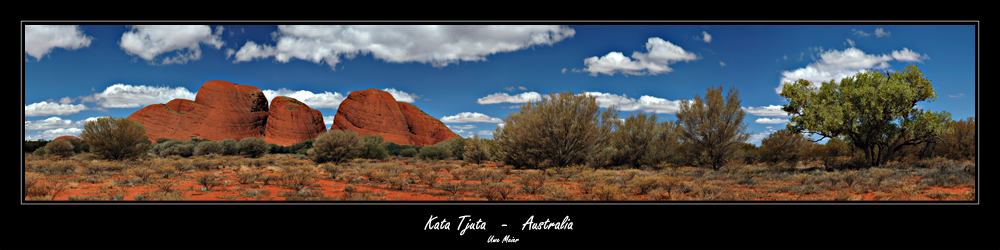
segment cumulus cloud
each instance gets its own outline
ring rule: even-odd
[[[782,117],[786,117],[789,115],[784,111],[782,110],[780,105],[768,105],[770,106],[752,107],[742,107],[746,112],[758,116],[767,116]]]
[[[310,91],[304,90],[293,91],[286,88],[282,88],[278,90],[262,90],[269,104],[273,98],[279,96],[284,96],[293,98],[302,102],[311,108],[337,108],[346,97],[340,93],[336,92],[332,93],[328,91],[317,94]]]
[[[204,43],[219,50],[224,44],[220,36],[223,29],[220,25],[213,34],[211,28],[206,25],[136,25],[131,27],[130,31],[123,33],[119,45],[126,53],[140,57],[152,64],[157,64],[154,60],[159,55],[176,51],[177,56],[167,56],[158,64],[183,64],[191,60],[199,60],[201,56],[200,45]]]
[[[662,39],[657,37],[653,37],[648,39],[646,46],[648,53],[633,52],[632,57],[626,57],[620,52],[611,52],[604,56],[600,57],[596,56],[584,59],[584,63],[586,67],[582,70],[590,73],[591,76],[596,76],[600,73],[613,76],[616,72],[628,75],[643,75],[647,74],[656,75],[662,73],[674,71],[667,65],[681,61],[686,61],[697,60],[698,56],[693,53],[685,51],[680,47]]]
[[[778,118],[759,118],[755,120],[756,123],[763,124],[777,124],[786,123],[790,120]]]
[[[388,92],[393,96],[396,101],[411,103],[420,98],[420,96],[415,94],[412,94],[397,90],[393,88],[387,88],[381,90]]]
[[[900,51],[893,51],[891,54],[893,58],[900,61],[917,62],[921,62],[925,59],[929,59],[929,57],[925,54],[921,56],[920,54],[910,50],[905,47]]]
[[[324,122],[324,124],[328,127],[334,123],[334,120],[335,116],[325,116],[324,118],[323,116]]]
[[[926,55],[922,56],[915,52],[905,48],[901,51],[893,51],[891,55],[887,54],[879,55],[867,54],[859,49],[851,47],[842,51],[832,50],[821,52],[819,61],[809,64],[805,68],[801,68],[791,71],[783,71],[780,85],[775,89],[776,93],[780,94],[785,83],[803,79],[814,83],[817,88],[822,81],[839,80],[854,75],[869,68],[882,69],[890,67],[887,62],[894,60],[907,61],[918,61],[929,58]],[[816,51],[822,51],[822,48],[817,48]]]
[[[538,101],[542,99],[543,95],[536,92],[526,92],[512,96],[511,96],[506,93],[498,93],[492,94],[482,98],[477,99],[477,104],[484,104],[507,103],[522,103]]]
[[[29,105],[25,105],[24,110],[24,116],[40,116],[61,115],[65,115],[74,114],[87,109],[86,105],[80,104],[76,105],[42,101],[43,102],[34,103]]]
[[[478,126],[474,125],[457,125],[459,126],[445,125],[448,127],[454,129],[471,129],[478,128]]]
[[[24,121],[24,131],[39,131],[33,134],[25,133],[25,140],[30,140],[45,139],[50,140],[59,136],[68,135],[78,136],[82,130],[81,128],[88,122],[94,120],[100,117],[91,117],[87,119],[74,122],[72,120],[64,119],[54,116],[43,120],[29,121]]]
[[[702,40],[706,42],[706,43],[710,43],[712,39],[712,36],[705,31],[702,32],[703,36]]]
[[[498,123],[503,123],[503,120],[499,118],[490,117],[484,114],[473,112],[464,112],[451,116],[446,116],[441,118],[440,121],[447,123],[468,123],[475,122]]]
[[[24,25],[24,52],[38,60],[52,51],[53,48],[61,48],[69,50],[74,50],[89,46],[93,38],[84,34],[78,25]]]
[[[615,105],[621,111],[634,111],[638,110],[650,113],[673,114],[679,111],[681,103],[680,99],[672,101],[666,99],[645,95],[642,96],[638,99],[630,98],[626,95],[619,95],[607,93],[595,92],[585,92],[580,95],[584,94],[596,97],[599,107],[606,108]]]
[[[768,136],[777,131],[774,129],[768,129],[767,131],[751,135],[752,136],[748,139],[748,143],[754,144],[758,144],[759,143],[764,139],[768,137]]]
[[[889,32],[884,31],[882,28],[877,28],[874,33],[876,36],[880,38],[884,36],[889,36],[892,34]]]
[[[435,67],[442,67],[461,61],[483,61],[488,55],[525,49],[537,45],[551,45],[574,35],[576,31],[566,26],[548,25],[529,25],[525,26],[509,25],[362,25],[355,26],[328,25],[279,25],[275,35],[276,45],[258,44],[250,40],[236,53],[235,62],[240,62],[273,57],[278,61],[284,63],[294,58],[319,64],[326,63],[333,69],[340,61],[341,56],[350,60],[359,54],[371,54],[374,58],[396,63],[417,62],[430,64]]]
[[[132,108],[145,106],[151,104],[166,103],[174,99],[185,99],[194,100],[196,95],[183,87],[172,88],[168,87],[157,87],[141,85],[128,85],[120,83],[108,87],[101,93],[97,93],[90,96],[85,96],[81,97],[83,102],[94,102],[102,107],[109,108]]]

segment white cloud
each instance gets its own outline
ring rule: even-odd
[[[43,120],[29,121],[24,121],[24,131],[39,131],[34,134],[30,135],[26,133],[24,138],[27,140],[32,140],[43,139],[50,140],[59,136],[68,135],[78,136],[85,124],[90,121],[95,120],[100,117],[91,117],[87,119],[74,122],[70,120],[63,119],[55,116]]]
[[[851,47],[854,47],[855,46],[855,42],[850,39],[846,39],[847,43],[850,44]]]
[[[522,103],[540,101],[543,96],[536,92],[527,92],[511,96],[506,93],[498,93],[492,94],[482,98],[477,99],[477,104],[484,104],[507,103]]]
[[[479,130],[481,131],[477,131],[476,133],[481,136],[493,136],[494,131],[490,130]]]
[[[38,60],[52,51],[53,48],[63,48],[69,50],[75,50],[84,47],[88,47],[93,39],[93,37],[86,36],[80,28],[76,25],[24,25],[24,52]]]
[[[279,96],[284,96],[293,98],[302,102],[311,108],[337,108],[346,97],[343,95],[337,92],[332,93],[328,91],[317,94],[310,91],[302,90],[294,91],[284,88],[277,90],[262,90],[269,104],[274,97]]]
[[[335,116],[325,116],[327,117],[323,117],[324,121],[324,125],[325,123],[327,127],[328,127],[334,123],[334,120]]]
[[[681,61],[686,61],[697,60],[698,56],[693,53],[685,51],[680,47],[662,39],[657,37],[653,37],[648,39],[646,46],[648,53],[633,52],[631,59],[626,57],[620,52],[611,52],[601,58],[596,56],[584,59],[584,63],[586,67],[582,70],[590,73],[591,76],[596,76],[600,73],[613,76],[616,72],[628,75],[643,75],[647,74],[656,75],[662,73],[674,71],[667,65]]]
[[[420,96],[415,94],[411,94],[391,88],[382,89],[382,90],[388,92],[398,101],[402,102],[411,103],[420,98]]]
[[[758,116],[767,116],[782,117],[786,117],[789,115],[785,111],[781,110],[782,106],[778,105],[768,105],[770,106],[752,107],[742,107],[746,112]]]
[[[46,137],[55,137],[67,135],[71,135],[75,136],[79,135],[82,131],[82,129],[76,128],[59,128],[57,129],[46,130],[41,133],[41,134]]]
[[[445,125],[448,127],[454,129],[471,129],[478,128],[478,126],[474,125],[457,125],[459,126]]]
[[[221,39],[220,35],[223,28],[219,25],[214,35],[208,25],[136,25],[131,27],[131,31],[124,32],[119,43],[120,47],[130,55],[135,55],[153,64],[156,57],[160,55],[176,51],[177,55],[173,57],[167,56],[159,64],[183,64],[190,60],[199,60],[201,56],[200,44],[204,43],[213,47],[218,50],[225,44]]]
[[[755,120],[756,123],[763,124],[777,124],[786,123],[790,120],[778,118],[759,118]]]
[[[860,37],[866,37],[870,35],[870,34],[863,32],[862,30],[852,29],[853,33],[854,34]]]
[[[475,122],[498,123],[503,123],[503,120],[499,118],[490,117],[484,114],[473,112],[463,112],[453,116],[446,116],[439,120],[444,123],[466,123]]]
[[[561,73],[565,74],[564,73],[568,70],[566,68],[562,68]]]
[[[957,94],[959,95],[948,95],[948,97],[950,97],[955,98],[964,96],[964,94],[962,93]]]
[[[922,62],[923,59],[929,59],[929,57],[925,54],[922,56],[918,53],[912,51],[905,47],[904,47],[902,51],[894,51],[891,53],[893,58],[900,61],[917,62]]]
[[[389,62],[402,63],[411,62],[428,63],[436,67],[442,67],[462,61],[483,61],[488,55],[525,49],[537,45],[551,45],[574,35],[576,31],[565,26],[547,25],[530,25],[526,26],[504,25],[363,25],[356,26],[324,25],[278,25],[279,31],[275,33],[276,45],[260,45],[249,40],[236,54],[236,62],[249,61],[259,58],[273,57],[280,62],[287,62],[293,58],[310,61],[319,64],[326,63],[333,69],[340,61],[340,57],[351,59],[360,54],[370,54],[375,58]]]
[[[703,39],[701,39],[707,43],[710,43],[712,39],[712,36],[706,32],[704,30],[703,33]]]
[[[780,85],[775,89],[776,93],[780,94],[783,87],[786,82],[793,82],[799,79],[808,80],[818,87],[821,82],[833,80],[839,80],[847,77],[852,76],[869,68],[881,69],[889,67],[888,61],[896,60],[907,61],[926,59],[926,54],[922,57],[917,57],[918,53],[909,50],[905,48],[903,51],[893,51],[890,56],[886,54],[880,55],[874,55],[865,53],[859,49],[851,47],[842,51],[832,50],[821,52],[819,61],[809,64],[805,68],[801,68],[791,71],[783,71]],[[816,51],[822,51],[822,48],[817,48]]]
[[[40,116],[61,115],[65,115],[74,114],[87,109],[86,105],[80,104],[76,105],[68,104],[63,104],[51,102],[42,101],[42,102],[25,105],[24,109],[24,116]]]
[[[725,67],[726,65],[724,62],[720,61],[719,63],[721,67]]]
[[[874,33],[876,36],[880,38],[884,36],[889,36],[892,34],[889,32],[884,31],[882,28],[877,28]]]
[[[195,100],[196,94],[189,91],[183,87],[172,88],[168,87],[156,87],[141,85],[128,85],[119,83],[108,87],[101,93],[80,97],[85,102],[94,102],[102,107],[109,108],[132,108],[145,106],[151,104],[166,103],[174,99],[184,99]]]
[[[595,96],[599,106],[605,108],[615,105],[621,111],[634,111],[639,110],[650,113],[673,114],[679,111],[681,103],[680,99],[672,101],[666,99],[645,95],[641,96],[638,100],[634,98],[630,98],[625,95],[619,95],[607,93],[595,92],[586,92],[581,94],[586,94],[591,96]]]
[[[54,116],[43,120],[29,121],[24,121],[24,130],[46,130],[50,129],[71,127],[73,124],[71,120],[64,120],[59,117]]]

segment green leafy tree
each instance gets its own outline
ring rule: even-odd
[[[746,131],[746,126],[743,122],[745,114],[740,106],[741,102],[738,91],[733,85],[724,98],[720,87],[709,87],[703,100],[696,94],[692,101],[683,100],[677,116],[681,138],[684,143],[694,155],[703,157],[716,171],[738,150],[740,145],[748,140],[750,136]]]
[[[434,145],[429,146],[425,146],[420,148],[418,155],[422,159],[427,159],[440,160],[445,159],[452,156],[450,149],[444,146]]]
[[[821,83],[817,88],[813,83],[801,79],[793,83],[785,83],[781,95],[790,103],[783,106],[783,110],[793,115],[786,126],[788,130],[796,132],[805,132],[821,136],[820,140],[839,136],[862,151],[868,165],[879,166],[883,164],[896,152],[902,148],[928,142],[948,131],[952,122],[950,113],[944,111],[936,113],[915,108],[918,102],[935,100],[937,96],[932,87],[930,81],[912,64],[901,71],[889,73],[868,70],[843,79],[838,84],[833,80]]]
[[[548,168],[593,163],[593,156],[603,155],[603,150],[609,147],[609,136],[618,119],[618,109],[612,106],[602,112],[594,96],[583,94],[578,95],[571,92],[554,93],[540,101],[523,104],[517,113],[513,113],[504,118],[504,126],[497,128],[494,133],[495,149],[494,153],[498,160],[518,168]]]
[[[679,164],[683,158],[679,156],[681,143],[680,140],[680,131],[678,128],[678,123],[671,121],[665,121],[657,124],[656,131],[648,149],[648,151],[644,156],[642,163],[651,166],[663,163],[674,163]]]
[[[958,160],[974,160],[976,155],[976,122],[974,116],[958,121],[953,124],[951,132],[942,136],[942,141],[934,141],[940,143],[934,149],[935,153],[940,156]]]
[[[101,117],[86,123],[80,137],[90,145],[90,149],[93,154],[99,158],[110,160],[121,160],[138,158],[147,152],[151,146],[145,127],[142,123],[125,118],[121,118]]]

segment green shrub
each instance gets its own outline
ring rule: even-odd
[[[578,95],[571,92],[554,93],[540,101],[523,104],[517,113],[513,113],[504,118],[504,127],[498,127],[494,133],[496,143],[495,152],[498,160],[518,168],[549,168],[589,163],[594,154],[608,147],[609,134],[617,123],[617,108],[611,107],[602,112],[596,101],[596,97],[586,94]]]
[[[213,154],[222,154],[222,146],[220,142],[212,141],[202,141],[197,144],[194,149],[193,155],[198,156]]]
[[[312,161],[317,163],[332,162],[340,162],[355,158],[360,152],[364,144],[361,137],[359,137],[357,133],[352,131],[331,130],[319,135],[313,142],[313,148],[308,150],[308,155]]]
[[[268,152],[269,148],[267,144],[263,139],[256,137],[247,137],[240,140],[238,144],[239,154],[247,156],[254,158],[260,157]]]
[[[421,159],[428,160],[426,159],[440,160],[445,159],[452,156],[451,152],[448,148],[441,146],[434,145],[432,146],[425,146],[421,148],[419,154],[418,154]]]
[[[384,140],[382,136],[371,134],[362,137],[364,144],[360,151],[358,158],[372,159],[383,160],[388,157],[388,153],[383,144]]]
[[[399,152],[399,156],[404,157],[413,157],[417,155],[418,153],[417,149],[413,148],[408,148],[400,151]]]
[[[86,123],[80,137],[89,144],[90,149],[93,154],[101,159],[114,160],[134,159],[140,157],[148,151],[151,145],[147,135],[145,126],[140,122],[124,118],[101,117]]]
[[[442,146],[448,148],[451,153],[451,155],[455,157],[460,160],[464,157],[466,145],[467,145],[470,139],[459,137],[451,138],[442,142],[441,142],[436,145]]]
[[[224,155],[238,155],[239,153],[239,147],[238,143],[235,139],[227,138],[223,139],[220,143],[222,147],[222,152],[220,152]]]
[[[463,159],[469,163],[478,164],[488,160],[488,142],[484,139],[478,137],[478,135],[473,135],[473,137],[467,142],[465,144]]]
[[[68,140],[57,140],[47,144],[45,147],[46,153],[50,155],[54,155],[64,157],[68,157],[72,156],[74,152],[72,143]]]

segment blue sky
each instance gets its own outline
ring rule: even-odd
[[[931,80],[938,97],[934,102],[918,102],[919,108],[950,112],[955,120],[976,116],[976,28],[968,23],[945,23],[941,25],[908,25],[865,23],[843,25],[779,23],[760,25],[687,25],[678,22],[659,25],[593,25],[569,22],[565,25],[534,25],[495,27],[487,25],[426,27],[414,25],[340,26],[285,26],[280,23],[248,23],[253,25],[201,25],[133,26],[123,22],[112,25],[84,25],[24,26],[24,139],[32,140],[79,134],[85,121],[104,116],[125,117],[147,105],[165,103],[174,98],[193,99],[200,85],[212,79],[259,87],[269,99],[279,95],[291,96],[322,112],[328,128],[341,100],[353,91],[373,88],[391,91],[398,100],[408,102],[439,119],[461,136],[479,135],[488,138],[505,116],[518,110],[516,106],[554,92],[570,91],[597,95],[600,106],[618,105],[622,117],[639,112],[654,114],[661,120],[675,120],[680,100],[703,96],[709,86],[737,87],[747,114],[744,120],[755,144],[771,132],[784,128],[788,118],[777,107],[788,103],[776,92],[782,82],[802,78],[818,83],[851,75],[864,68],[901,69],[913,63]]]

